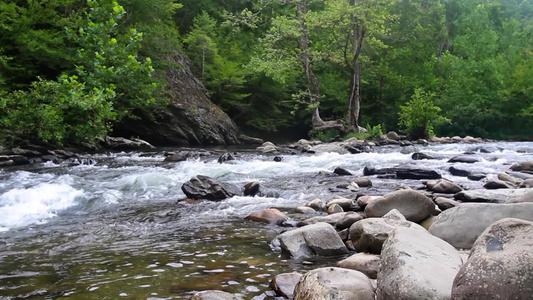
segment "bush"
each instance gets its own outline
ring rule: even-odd
[[[379,124],[375,126],[371,126],[367,124],[366,128],[368,128],[368,132],[360,132],[350,133],[344,136],[344,140],[346,140],[350,138],[355,137],[360,140],[369,140],[376,139],[382,136],[383,134],[381,124]]]
[[[434,94],[424,92],[422,89],[416,89],[414,94],[405,106],[400,106],[399,125],[405,127],[405,132],[409,135],[411,139],[428,138],[434,135],[434,127],[449,120],[439,115],[441,110],[439,107],[435,106],[433,102]]]

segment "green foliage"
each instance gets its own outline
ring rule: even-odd
[[[339,132],[336,130],[325,130],[327,131],[318,132],[315,138],[323,142],[330,142],[334,140],[339,137]]]
[[[416,89],[414,94],[407,104],[400,107],[400,113],[399,124],[405,127],[405,130],[412,139],[427,138],[434,135],[434,127],[448,120],[440,115],[441,109],[433,104],[433,98],[435,94],[427,93],[420,89]]]
[[[359,132],[350,133],[344,136],[343,139],[346,140],[354,137],[360,140],[374,140],[379,138],[383,135],[383,131],[381,125],[381,124],[376,125],[371,127],[368,123],[366,127],[367,128],[368,132],[363,132],[359,131]]]

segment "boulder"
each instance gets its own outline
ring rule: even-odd
[[[437,159],[436,157],[426,153],[416,152],[412,154],[411,158],[414,160],[432,160]]]
[[[454,195],[455,198],[464,202],[477,202],[500,203],[511,203],[516,201],[522,198],[526,194],[533,191],[533,189],[529,188],[522,189],[500,189],[492,190],[480,189],[468,190],[462,191]]]
[[[336,204],[331,204],[333,205],[329,205],[327,209],[327,213],[331,215],[332,214],[340,213],[344,212],[344,210],[340,205]]]
[[[294,293],[294,300],[351,300],[355,299],[362,300],[374,300],[374,289],[369,278],[361,272],[353,270],[333,267],[326,267],[313,270],[305,274],[300,280],[296,286]]]
[[[399,179],[439,179],[443,177],[437,172],[433,170],[426,170],[418,169],[420,170],[413,169],[411,170],[400,170],[396,171],[396,178]]]
[[[533,188],[533,179],[527,179],[525,180],[521,183],[520,188]],[[527,193],[530,194],[532,193]]]
[[[215,201],[218,201],[233,197],[233,196],[242,195],[242,191],[235,185],[219,181],[213,178],[206,176],[198,175],[183,184],[181,188],[187,197],[193,199],[203,199]]]
[[[420,230],[426,231],[427,230],[415,223],[406,220],[396,209],[381,218],[368,218],[355,222],[350,228],[350,239],[358,252],[365,252],[377,254],[381,253],[382,246],[390,233],[395,229],[399,227],[413,227]]]
[[[512,176],[509,174],[503,172],[498,174],[498,179],[507,182],[509,182],[517,186],[519,186],[523,183],[524,179]]]
[[[445,300],[450,299],[453,281],[462,264],[461,256],[453,246],[425,231],[412,228],[400,227],[392,232],[383,246],[381,257],[381,266],[378,275],[377,300],[401,300],[424,299],[440,299]]]
[[[232,294],[225,292],[217,290],[210,290],[208,291],[202,291],[195,294],[190,298],[188,299],[193,300],[242,300],[242,298]]]
[[[368,178],[362,177],[358,177],[360,178],[355,178],[350,181],[356,184],[360,187],[372,187],[372,181]]]
[[[233,161],[237,159],[235,157],[233,154],[226,152],[228,153],[224,153],[218,157],[218,163],[224,163],[229,161]]]
[[[307,214],[312,214],[316,213],[316,209],[315,211],[313,208],[305,206],[299,206],[294,209],[295,214],[296,213]]]
[[[339,212],[337,213],[330,214],[326,216],[315,216],[299,222],[298,225],[299,227],[318,223],[323,222],[327,223],[335,227],[337,223],[344,219],[347,215],[351,215],[351,214],[360,216],[358,213],[354,212]]]
[[[442,197],[438,197],[434,199],[434,201],[435,203],[441,211],[443,211],[457,206],[461,204],[461,203],[451,199]]]
[[[483,179],[487,177],[486,176],[485,174],[477,173],[476,174],[472,174],[467,176],[467,177],[469,180],[478,181]]]
[[[333,199],[327,202],[327,204],[326,204],[328,208],[331,206],[336,204],[337,205],[341,206],[344,211],[348,211],[353,209],[352,208],[357,204],[354,203],[356,202],[352,200],[347,198],[343,198],[339,197],[340,198]]]
[[[494,204],[486,203],[464,203],[460,205],[442,212],[429,229],[430,233],[446,241],[457,248],[469,249],[485,229],[493,223],[504,218],[516,218],[533,221],[533,203]]]
[[[529,179],[533,179],[533,174],[523,173],[524,172],[507,171],[506,173],[510,175],[511,176],[521,179],[525,180]]]
[[[272,224],[281,224],[288,219],[286,215],[282,212],[277,209],[267,209],[259,211],[258,211],[251,214],[244,218],[255,222],[260,222]]]
[[[248,182],[244,187],[243,195],[246,196],[255,196],[261,193],[261,186],[259,182]]]
[[[533,242],[533,222],[517,219],[502,219],[492,224],[481,234],[472,247],[469,258],[459,271],[453,282],[452,299],[457,300],[513,299],[531,299],[533,295]]]
[[[256,148],[256,150],[265,153],[277,153],[281,151],[281,148],[276,146],[276,145],[271,142],[267,141],[260,146]]]
[[[364,210],[365,214],[370,217],[381,217],[383,216],[393,209],[397,209],[408,221],[419,222],[423,220],[433,213],[434,209],[434,203],[427,197],[419,192],[408,189],[404,189],[387,194],[381,198],[377,198],[367,204]]]
[[[455,167],[456,166],[452,166],[449,168],[449,172],[453,175],[456,176],[467,177],[471,175],[471,172],[467,170]]]
[[[400,140],[400,136],[398,135],[399,134],[393,131],[389,131],[386,135],[387,138],[391,140],[399,141]]]
[[[363,209],[372,201],[383,198],[382,196],[375,196],[365,195],[358,198],[357,197],[356,204]]]
[[[533,160],[531,161],[526,161],[515,164],[510,167],[511,170],[514,171],[533,171]]]
[[[260,138],[252,137],[243,134],[239,134],[238,137],[239,141],[243,143],[244,144],[260,144],[264,143],[264,140]]]
[[[279,274],[274,277],[270,283],[270,288],[275,291],[277,295],[288,299],[293,299],[294,295],[294,291],[295,287],[302,276],[303,275],[297,272],[290,273],[285,273]]]
[[[477,157],[469,155],[460,155],[453,157],[447,161],[450,163],[473,163],[480,162],[480,159]]]
[[[285,232],[277,236],[274,241],[274,244],[279,244],[281,248],[282,254],[287,255],[295,259],[310,257],[317,255],[320,256],[334,256],[349,253],[343,242],[335,230],[334,227],[329,224],[323,222],[306,226]]]
[[[349,176],[353,174],[349,171],[345,169],[340,167],[336,167],[333,172],[334,173],[341,176]]]
[[[372,279],[376,279],[380,266],[380,256],[374,254],[364,253],[360,252],[350,256],[349,257],[338,262],[337,265],[338,267],[360,271],[370,278]]]
[[[175,153],[168,156],[163,160],[166,162],[178,162],[185,161],[189,159],[194,159],[199,157],[198,153],[197,153],[193,151],[181,151],[176,153]]]
[[[352,224],[363,219],[363,215],[362,217],[359,213],[346,213],[335,225],[338,230],[342,230],[350,228]]]
[[[317,211],[325,211],[326,209],[326,203],[322,200],[318,199],[314,199],[306,204],[305,206],[310,207]]]
[[[486,189],[511,189],[516,188],[516,184],[515,186],[513,183],[496,179],[491,179],[487,180],[483,187]]]
[[[433,187],[432,185],[431,191],[436,192],[434,193],[450,194],[454,194],[459,192],[462,191],[462,188],[456,184],[448,180],[442,179],[437,182]]]
[[[310,151],[312,151],[315,153],[332,153],[345,154],[349,154],[349,151],[345,148],[338,144],[334,143],[325,143],[323,144],[315,145],[310,148]]]
[[[104,141],[103,146],[107,148],[107,149],[111,149],[123,151],[134,150],[148,150],[156,148],[149,143],[141,139],[128,139],[121,137],[109,137],[109,136],[102,140]]]

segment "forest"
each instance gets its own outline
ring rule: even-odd
[[[533,0],[223,0],[86,0],[2,1],[0,5],[0,144],[17,144],[23,139],[58,145],[92,143],[96,138],[112,134],[113,127],[126,117],[151,114],[165,109],[168,99],[164,74],[170,68],[180,68],[166,58],[175,50],[187,55],[195,76],[205,85],[213,102],[229,115],[242,132],[254,136],[285,135],[289,137],[305,136],[311,128],[319,129],[314,133],[320,137],[349,136],[363,127],[374,133],[395,130],[413,137],[466,135],[500,139],[531,139],[533,132]]]

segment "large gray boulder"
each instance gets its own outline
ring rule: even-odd
[[[533,299],[533,222],[517,219],[503,219],[489,226],[476,241],[472,248],[469,258],[459,271],[454,281],[452,292],[452,299],[457,300],[515,299]]]
[[[192,199],[203,199],[207,200],[218,201],[238,195],[242,195],[241,189],[234,185],[229,183],[222,182],[216,179],[206,176],[201,175],[197,175],[186,182],[181,187],[186,196]]]
[[[435,205],[432,200],[419,192],[408,189],[404,189],[387,194],[381,198],[378,198],[369,202],[364,211],[367,216],[372,217],[381,217],[383,216],[393,209],[397,209],[408,221],[419,222],[425,219],[434,212]]]
[[[338,262],[337,265],[338,267],[360,271],[372,279],[376,279],[378,272],[380,268],[380,256],[375,254],[364,253],[360,252],[350,256]]]
[[[423,231],[427,231],[423,227],[415,223],[408,221],[396,210],[393,210],[382,218],[369,218],[353,223],[349,230],[351,240],[355,248],[359,252],[365,252],[377,254],[381,253],[382,246],[389,235],[395,229],[399,227],[412,227]]]
[[[295,286],[296,286],[302,276],[303,275],[297,272],[293,272],[291,273],[285,273],[279,274],[274,277],[270,283],[270,288],[275,291],[277,295],[288,299],[293,299]]]
[[[450,299],[453,281],[462,264],[461,258],[457,250],[449,244],[425,231],[419,230],[413,228],[399,227],[392,232],[383,246],[381,257],[381,265],[378,277],[377,299],[382,300],[443,299]]]
[[[533,188],[524,188],[522,189],[498,189],[494,190],[478,189],[468,190],[462,191],[454,195],[454,199],[455,198],[464,202],[479,202],[498,203],[502,203],[515,202],[523,198],[527,193],[533,192]]]
[[[345,154],[349,154],[349,151],[344,147],[339,144],[335,143],[325,143],[323,144],[315,145],[310,148],[310,151],[312,151],[316,153],[332,153]]]
[[[285,232],[279,235],[274,239],[273,244],[280,246],[282,253],[296,259],[315,256],[332,256],[346,254],[348,251],[345,245],[332,225],[325,223],[316,223]]]
[[[463,190],[461,187],[454,183],[450,181],[445,179],[440,179],[435,185],[431,186],[430,190],[436,193],[447,194],[454,194],[459,192]]]
[[[529,161],[526,161],[522,162],[512,165],[510,169],[514,171],[533,171],[533,160]]]
[[[429,229],[430,233],[446,241],[457,248],[469,249],[484,230],[493,223],[504,218],[516,218],[533,221],[533,203],[526,203],[501,204],[479,203],[464,203],[456,207],[446,210],[439,215]]]
[[[358,271],[347,269],[332,267],[326,267],[313,270],[305,274],[300,280],[296,286],[294,293],[294,300],[351,300],[355,299],[360,300],[374,300],[374,289],[369,278],[362,273]]]
[[[209,290],[207,291],[202,291],[195,294],[190,298],[188,299],[193,300],[242,300],[242,298],[232,294],[223,291],[215,290]]]

